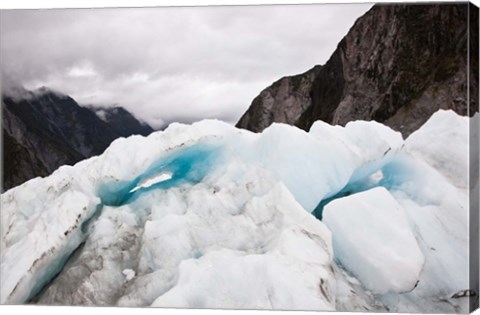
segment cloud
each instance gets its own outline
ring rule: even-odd
[[[0,13],[0,47],[2,76],[9,76],[29,88],[48,86],[70,95],[82,104],[121,105],[142,119],[156,127],[172,121],[190,122],[205,118],[217,118],[235,123],[261,90],[282,76],[303,72],[314,66],[325,62],[356,19],[370,8],[371,4],[306,5],[143,8],[39,10],[5,10]]]

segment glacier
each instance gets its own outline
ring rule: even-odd
[[[349,270],[371,291],[378,294],[384,294],[390,291],[400,293],[412,291],[417,283],[424,264],[424,257],[418,245],[415,237],[408,224],[405,211],[384,187],[378,187],[332,201],[326,207],[324,214],[324,223],[335,233],[334,244],[335,254],[339,261]],[[368,222],[368,224],[358,225],[362,221]],[[365,254],[365,248],[368,248],[368,255]]]
[[[226,123],[214,120],[205,120],[189,125],[175,123],[146,137],[133,136],[115,140],[103,154],[69,166],[63,166],[46,178],[35,178],[1,195],[1,304],[96,305],[255,309],[426,312],[466,312],[468,308],[468,186],[468,159],[469,119],[448,111],[439,110],[417,131],[404,140],[399,133],[377,122],[355,121],[341,127],[317,121],[308,132],[283,124],[274,124],[259,134],[237,129]]]

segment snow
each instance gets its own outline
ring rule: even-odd
[[[68,190],[54,199],[52,195],[44,195],[43,204],[39,204],[35,194],[19,194],[22,201],[29,205],[29,209],[25,207],[19,208],[29,211],[16,213],[11,211],[15,209],[7,206],[2,201],[2,230],[1,299],[1,303],[22,303],[38,291],[50,278],[51,274],[57,272],[61,267],[70,253],[82,242],[85,236],[81,231],[81,223],[91,216],[95,210],[95,197],[89,197],[79,192]]]
[[[181,188],[149,191],[131,203],[118,207],[104,207],[102,214],[92,226],[93,230],[80,255],[74,263],[67,267],[52,285],[45,292],[39,302],[51,305],[59,295],[66,295],[67,304],[108,305],[116,304],[126,306],[151,305],[159,297],[171,290],[182,292],[189,289],[176,284],[176,279],[187,272],[182,269],[183,264],[189,261],[207,261],[198,268],[206,268],[212,264],[208,257],[216,257],[214,253],[234,251],[246,259],[232,259],[232,263],[242,271],[250,265],[253,257],[261,257],[261,261],[270,264],[274,261],[291,274],[297,286],[304,289],[299,292],[292,292],[288,282],[279,287],[276,277],[262,278],[253,276],[250,282],[264,285],[265,289],[300,301],[289,308],[310,305],[314,308],[333,309],[334,278],[331,269],[332,257],[330,233],[322,223],[307,213],[295,200],[282,184],[274,184],[263,177],[263,185],[250,184],[252,173],[242,179],[216,192],[215,186],[196,184],[185,196]],[[217,294],[240,290],[241,274],[239,279],[218,280],[224,285],[218,288]],[[257,306],[253,303],[256,292],[247,290],[244,294],[247,302],[243,305],[235,304],[240,308],[249,308]],[[124,269],[135,270],[135,276],[127,285],[124,292]],[[209,292],[211,283],[196,283],[199,292]],[[93,262],[102,256],[103,265],[101,269]],[[318,285],[322,280],[325,296],[321,295]],[[86,264],[92,273],[79,272]],[[250,191],[259,197],[251,198]],[[214,182],[222,181],[224,174]],[[298,251],[298,245],[307,250]],[[286,304],[273,304],[278,308]],[[107,266],[106,261],[116,263]],[[264,261],[264,256],[272,257]],[[95,284],[95,292],[90,288]]]
[[[255,152],[255,159],[260,160],[263,166],[273,172],[288,188],[299,202],[307,211],[312,212],[321,200],[334,195],[357,176],[367,176],[389,160],[393,153],[401,148],[402,142],[401,134],[375,122],[367,123],[359,121],[349,123],[345,128],[329,125],[318,120],[312,127],[310,133],[282,124],[274,124],[265,130],[262,134]],[[360,171],[361,175],[355,173]]]
[[[197,260],[188,260],[181,263],[179,269],[179,278],[178,283],[174,288],[155,300],[152,306],[159,307],[217,308],[230,309],[242,309],[248,304],[248,308],[257,309],[329,310],[334,310],[332,302],[318,298],[319,285],[323,289],[323,283],[312,277],[314,273],[306,274],[292,262],[284,262],[275,255],[267,254],[248,255],[228,250],[221,250],[208,254]],[[325,289],[320,290],[325,297],[334,298],[330,288],[331,284],[325,283]]]
[[[178,253],[178,241],[169,239],[163,240],[164,246],[148,249],[157,251],[156,255],[146,255],[157,259],[155,266],[161,265],[160,258],[167,248],[170,257],[177,256],[180,262],[178,281],[176,286],[153,302],[153,306],[213,308],[307,309],[333,310],[334,291],[332,270],[328,267],[331,263],[330,234],[324,225],[305,212],[282,185],[278,185],[264,195],[247,202],[244,212],[229,219],[232,223],[225,226],[211,226],[217,236],[213,238],[209,237],[205,230],[185,229],[177,229],[172,220],[182,225],[186,223],[175,216],[166,223],[175,231],[194,233],[201,250],[193,254],[191,258],[185,259],[187,253]],[[191,225],[200,226],[199,221],[210,217],[219,211],[212,207],[200,218],[195,216]],[[236,237],[227,237],[227,229]],[[260,209],[265,209],[260,216],[256,214]],[[156,237],[161,229],[154,229]],[[175,235],[170,229],[166,234]],[[185,240],[186,236],[174,237]]]
[[[412,156],[421,158],[446,177],[456,186],[462,188],[468,187],[468,177],[464,171],[467,170],[469,161],[469,121],[463,117],[455,114],[452,110],[448,111],[439,111],[434,115],[423,125],[421,129],[411,134],[409,138],[405,141],[405,151],[409,152]]]
[[[104,121],[108,121],[107,120],[106,114],[107,115],[106,111],[102,109],[97,109],[99,110],[95,110],[95,113],[98,117],[99,118]]]
[[[417,283],[424,263],[424,257],[411,230],[404,210],[385,188],[378,187],[373,189],[342,198],[333,201],[326,206],[324,212],[324,221],[334,235],[333,241],[335,256],[343,266],[352,272],[367,288],[376,294],[384,294],[390,292],[402,293],[413,290]]]
[[[128,281],[132,280],[135,276],[135,271],[131,269],[126,269],[122,271],[122,272],[125,276],[126,281]]]
[[[131,190],[130,191],[130,192],[134,192],[142,188],[147,188],[155,184],[168,180],[172,178],[172,173],[166,172],[168,173],[162,173],[152,178],[149,178],[141,181],[136,187]]]
[[[196,307],[218,308],[322,310],[358,310],[428,312],[458,312],[467,310],[467,298],[452,299],[455,294],[468,288],[468,182],[466,178],[468,162],[464,157],[469,120],[449,111],[439,111],[420,129],[404,141],[400,134],[376,122],[351,121],[344,127],[316,122],[308,133],[291,126],[274,124],[259,134],[237,129],[221,121],[207,120],[188,125],[173,123],[165,131],[115,140],[103,154],[70,166],[63,166],[46,178],[35,178],[1,195],[1,303],[25,303],[33,298],[42,304]],[[311,214],[320,204],[324,205],[324,223]]]
[[[337,282],[343,286],[344,290],[337,291],[337,299],[339,308],[347,311],[365,309],[381,311],[427,313],[437,312],[444,313],[469,312],[469,298],[452,298],[471,286],[468,279],[469,261],[469,212],[468,189],[464,186],[467,181],[469,164],[461,152],[467,152],[468,141],[469,118],[459,116],[452,111],[439,111],[422,127],[408,138],[400,151],[374,175],[365,180],[347,185],[349,192],[355,194],[350,197],[359,198],[374,187],[380,186],[386,188],[405,213],[408,224],[403,230],[412,232],[425,259],[424,264],[419,276],[417,286],[410,292],[401,294],[389,293],[378,295],[372,300],[368,289],[359,287],[349,281],[343,276],[337,277]],[[396,228],[398,219],[384,222],[391,229]],[[356,223],[371,227],[370,221],[359,218]],[[354,274],[356,266],[343,266],[350,275]],[[453,143],[463,137],[461,147]],[[342,198],[331,202],[332,206],[342,202]],[[332,230],[335,248],[337,233]]]
[[[469,126],[474,118],[460,117],[452,111],[439,111],[405,141],[404,155],[384,171],[391,182],[391,193],[406,211],[412,231],[415,233],[425,257],[425,263],[418,286],[414,291],[396,298],[394,310],[405,312],[468,312],[469,298],[451,298],[458,293],[470,287],[468,274],[469,266],[469,210],[469,200],[468,177],[469,171],[468,150]],[[404,174],[401,176],[391,176],[394,172]]]

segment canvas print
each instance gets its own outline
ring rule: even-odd
[[[0,273],[0,304],[330,311],[424,313],[469,313],[478,307],[478,8],[467,2],[449,3],[389,3],[69,9],[1,10],[0,19],[2,118],[1,268]]]

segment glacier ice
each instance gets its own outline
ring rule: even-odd
[[[377,294],[384,294],[390,292],[402,293],[412,291],[417,284],[424,262],[424,257],[411,230],[404,210],[384,187],[377,187],[372,189],[335,200],[329,203],[324,209],[324,222],[334,235],[333,243],[335,255],[341,264],[350,271],[371,291]]]
[[[468,311],[468,298],[458,298],[459,293],[469,288],[468,274],[469,266],[469,243],[468,239],[469,223],[468,218],[469,214],[468,187],[465,182],[468,177],[468,158],[466,159],[468,147],[466,142],[459,146],[453,143],[459,139],[469,139],[469,118],[458,116],[453,111],[440,111],[434,114],[424,126],[410,136],[395,157],[380,169],[380,175],[346,185],[350,194],[360,193],[355,197],[365,202],[377,199],[373,196],[364,200],[362,192],[376,186],[385,187],[405,212],[408,224],[425,258],[425,262],[418,278],[418,282],[414,289],[404,294],[389,293],[375,296],[374,302],[369,302],[368,309],[384,311],[425,313],[426,312],[459,313]],[[342,310],[358,309],[358,306],[367,303],[369,290],[363,288],[361,294],[367,297],[355,305],[342,303]],[[345,300],[347,296],[341,296],[337,295],[337,300]],[[349,270],[350,276],[355,274],[355,269]],[[353,238],[347,235],[338,235],[342,238]],[[334,240],[336,234],[332,229]],[[393,222],[388,225],[394,228]],[[368,276],[366,272],[363,277]]]
[[[1,303],[17,304],[32,301],[42,304],[146,306],[266,309],[331,310],[466,311],[466,299],[451,298],[458,292],[467,289],[468,205],[466,175],[468,164],[463,155],[466,143],[446,147],[441,144],[468,138],[468,119],[449,111],[439,111],[420,129],[404,141],[400,134],[376,122],[353,121],[342,128],[317,121],[308,133],[291,126],[274,124],[258,135],[218,121],[206,120],[189,125],[173,124],[163,132],[118,139],[101,155],[70,166],[61,167],[49,177],[33,179],[1,195]],[[372,280],[373,258],[378,264],[378,278]],[[325,222],[316,219],[311,213],[324,210]],[[388,230],[389,240],[380,239]]]
[[[161,172],[161,173],[149,178],[146,178],[140,181],[137,185],[137,186],[130,190],[129,193],[132,193],[143,188],[148,188],[156,184],[169,180],[171,180],[173,174],[170,172]]]

